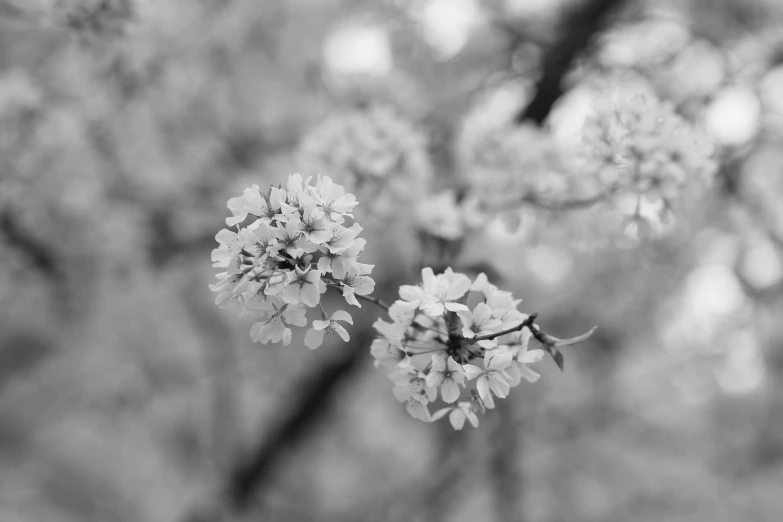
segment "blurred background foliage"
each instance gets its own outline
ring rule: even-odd
[[[783,514],[783,163],[783,4],[775,0],[275,0],[1,0],[0,10],[0,520],[7,521],[385,520],[612,521],[774,520]],[[250,322],[213,307],[209,253],[226,214],[225,201],[247,186],[283,183],[289,172],[323,170],[356,189],[368,229],[366,262],[375,262],[376,295],[392,301],[398,285],[417,280],[422,264],[450,265],[467,272],[488,271],[496,282],[524,298],[523,310],[537,311],[546,330],[566,336],[600,325],[592,341],[569,352],[564,375],[547,361],[541,382],[522,386],[475,430],[418,423],[389,394],[389,382],[370,365],[368,328],[378,311],[363,307],[349,345],[331,344],[311,353],[296,336],[291,347],[253,345],[247,334]],[[613,4],[610,22],[601,25],[568,69],[545,128],[561,146],[573,146],[596,93],[608,83],[655,93],[704,127],[718,144],[718,178],[668,233],[642,244],[600,242],[584,230],[575,214],[527,216],[519,233],[509,234],[497,223],[461,242],[436,239],[417,229],[414,208],[428,190],[460,185],[472,174],[463,159],[481,125],[510,125],[533,99],[550,51],[591,23],[570,14],[588,5]],[[389,107],[388,136],[350,118],[376,106]],[[392,172],[393,187],[375,186],[339,169],[355,160],[365,172]],[[369,133],[378,152],[358,159],[350,152]]]

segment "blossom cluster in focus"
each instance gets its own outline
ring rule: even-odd
[[[352,324],[351,315],[342,309],[328,315],[321,303],[321,296],[329,286],[339,290],[348,304],[361,307],[357,297],[372,293],[375,283],[369,275],[374,266],[358,262],[366,241],[358,236],[363,228],[357,223],[348,226],[346,220],[358,203],[353,195],[327,177],[319,175],[314,186],[310,184],[312,178],[303,179],[298,173],[288,177],[286,188],[272,187],[262,193],[256,184],[245,190],[243,195],[229,199],[228,206],[233,215],[225,220],[229,228],[221,230],[216,237],[220,246],[212,252],[213,266],[224,270],[217,275],[218,282],[210,287],[217,294],[216,305],[224,307],[237,302],[243,312],[259,318],[251,329],[252,340],[262,343],[275,342],[291,343],[292,326],[305,327],[308,323],[305,310],[316,307],[320,308],[320,319],[314,320],[305,337],[305,344],[313,349],[321,344],[325,333],[335,333],[347,341],[349,336],[341,322]]]
[[[400,298],[389,309],[390,323],[380,318],[373,325],[380,335],[372,344],[371,350],[376,366],[389,369],[389,377],[394,383],[393,395],[405,404],[408,412],[415,418],[428,422],[447,416],[455,429],[461,429],[467,419],[473,426],[478,426],[478,415],[495,406],[495,398],[505,398],[523,379],[534,383],[540,376],[528,366],[540,361],[546,352],[540,349],[530,349],[529,342],[537,328],[529,315],[516,310],[521,300],[491,284],[483,273],[473,280],[448,268],[443,274],[435,274],[431,268],[422,269],[423,282],[417,286],[403,285],[399,291]],[[442,407],[431,413],[430,406],[440,399]]]

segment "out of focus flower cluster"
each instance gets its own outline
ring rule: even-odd
[[[373,213],[383,216],[395,210],[401,201],[409,204],[411,198],[423,194],[431,177],[431,166],[427,150],[427,140],[425,134],[409,120],[392,108],[377,105],[336,114],[311,130],[304,139],[300,148],[299,159],[303,167],[312,172],[329,172],[334,178],[361,199],[373,199]]]
[[[415,418],[428,422],[447,416],[455,429],[461,429],[466,419],[474,426],[478,426],[478,415],[495,406],[495,397],[503,398],[524,379],[534,383],[540,376],[528,366],[541,360],[545,352],[538,349],[529,350],[529,342],[535,328],[531,316],[516,310],[521,300],[489,283],[483,272],[472,282],[467,276],[448,269],[437,276],[429,267],[422,270],[423,283],[417,286],[403,285],[399,291],[400,298],[389,309],[390,323],[378,318],[374,325],[380,336],[373,342],[371,351],[376,360],[374,365],[390,369],[389,377],[395,384],[393,391],[396,398],[406,404],[407,411]],[[439,396],[444,406],[433,413],[428,406],[437,401]]]
[[[318,176],[315,186],[310,185],[311,178],[303,179],[298,173],[288,178],[286,188],[273,187],[262,193],[256,184],[245,190],[243,195],[229,200],[228,207],[234,215],[225,221],[230,228],[221,230],[215,238],[221,245],[212,252],[213,266],[223,269],[217,276],[219,282],[209,287],[217,293],[216,304],[222,308],[236,301],[244,312],[260,318],[251,328],[251,336],[255,342],[291,342],[292,334],[291,326],[307,326],[306,308],[320,307],[321,319],[313,321],[304,341],[311,349],[320,346],[325,333],[337,333],[346,341],[349,333],[337,321],[352,323],[351,316],[342,309],[328,316],[321,303],[321,296],[330,286],[340,291],[348,304],[360,307],[357,297],[372,293],[375,284],[369,274],[374,266],[358,262],[366,241],[358,236],[362,229],[358,222],[346,227],[346,220],[358,203],[353,195],[327,177]]]
[[[715,172],[714,148],[706,134],[676,113],[670,104],[658,101],[654,96],[624,95],[602,96],[595,102],[593,114],[587,118],[583,130],[586,154],[553,137],[547,131],[532,125],[511,123],[472,127],[467,124],[459,143],[461,164],[469,198],[478,201],[478,208],[489,217],[499,215],[513,231],[525,217],[534,219],[539,226],[555,221],[582,237],[584,224],[594,231],[600,230],[610,238],[619,226],[627,230],[632,223],[639,232],[644,227],[649,233],[658,227],[687,201],[701,194]],[[563,211],[596,208],[601,210],[587,214],[583,212],[574,220],[565,219]]]
[[[512,228],[516,228],[520,215],[519,210],[525,203],[542,200],[556,206],[560,202],[582,197],[591,191],[592,187],[588,178],[577,174],[569,152],[548,134],[534,125],[519,125],[507,124],[495,126],[476,132],[465,132],[460,143],[461,165],[470,195],[478,201],[481,209],[491,215],[498,213]]]
[[[675,113],[671,105],[648,96],[634,95],[613,99],[608,96],[597,101],[594,114],[586,120],[583,136],[592,156],[594,170],[599,189],[611,196],[632,195],[656,206],[660,219],[665,218],[685,198],[698,195],[709,182],[717,165],[711,157],[714,148],[707,135]]]

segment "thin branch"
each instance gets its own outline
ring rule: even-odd
[[[573,345],[584,341],[591,337],[598,327],[593,327],[587,332],[578,336],[565,339],[561,339],[542,332],[538,326],[534,324],[538,314],[534,313],[529,316],[521,323],[513,327],[498,332],[475,337],[471,339],[465,339],[470,344],[474,344],[479,341],[486,340],[492,340],[498,337],[527,328],[533,337],[541,344],[543,349],[551,356],[562,372],[564,370],[564,358],[562,354],[558,349],[560,347]]]
[[[563,79],[571,68],[578,54],[586,48],[595,34],[602,30],[611,12],[622,5],[627,0],[586,0],[565,16],[561,29],[562,36],[545,54],[542,60],[542,74],[537,83],[535,96],[529,105],[516,116],[515,122],[532,121],[540,125],[546,120],[554,105],[564,92]]]
[[[532,327],[539,313],[534,313],[530,315],[520,324],[502,331],[472,338],[467,340],[469,344],[474,344],[479,341],[486,340],[493,340],[498,337],[511,333],[519,331],[527,327],[535,336],[535,331]]]
[[[318,421],[333,398],[339,385],[355,372],[375,333],[374,329],[369,328],[360,331],[353,339],[349,348],[340,358],[318,368],[309,376],[302,379],[300,384],[295,385],[296,393],[289,395],[294,403],[284,409],[289,413],[270,429],[265,438],[260,444],[235,462],[235,467],[229,479],[226,492],[231,511],[237,513],[245,511],[250,507],[257,491],[272,477],[278,466],[285,458],[288,450],[299,442]]]
[[[56,280],[61,271],[61,268],[52,252],[42,243],[37,240],[26,231],[22,230],[12,216],[11,209],[6,209],[0,216],[0,233],[9,245],[24,254],[31,263],[32,266],[51,279]]]

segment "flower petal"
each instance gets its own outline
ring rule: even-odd
[[[467,306],[463,304],[452,302],[446,302],[442,304],[446,309],[453,312],[457,312],[463,310],[469,310]]]
[[[475,365],[470,364],[466,364],[462,367],[465,373],[468,380],[472,380],[478,377],[483,374],[483,370]]]
[[[440,385],[444,382],[444,377],[442,373],[435,371],[431,371],[426,378],[426,382],[427,386],[431,388],[435,388]]]
[[[520,364],[519,366],[521,377],[526,379],[529,382],[534,383],[540,378],[540,374],[534,371],[523,364]]]
[[[350,324],[353,324],[352,318],[350,314],[346,311],[342,310],[338,310],[332,314],[331,319],[333,322],[338,320],[346,322]]]
[[[314,349],[318,347],[322,344],[324,336],[324,330],[316,330],[315,328],[311,328],[306,333],[304,342],[307,347],[311,349]]]
[[[492,373],[487,377],[490,390],[497,396],[501,398],[507,397],[510,390],[510,386],[500,375],[496,373]]]
[[[444,402],[449,403],[453,403],[458,399],[460,394],[460,390],[458,384],[454,380],[450,379],[445,379],[441,386],[441,395]]]
[[[456,408],[452,410],[449,416],[449,420],[453,428],[458,431],[462,429],[464,425],[465,419],[465,414],[460,408]]]
[[[447,298],[451,300],[460,298],[467,292],[469,291],[471,285],[471,281],[468,277],[463,275],[459,275],[450,285],[447,294]]]
[[[332,322],[332,327],[335,332],[339,335],[342,340],[346,342],[350,340],[350,337],[348,333],[344,327],[334,322]]]

